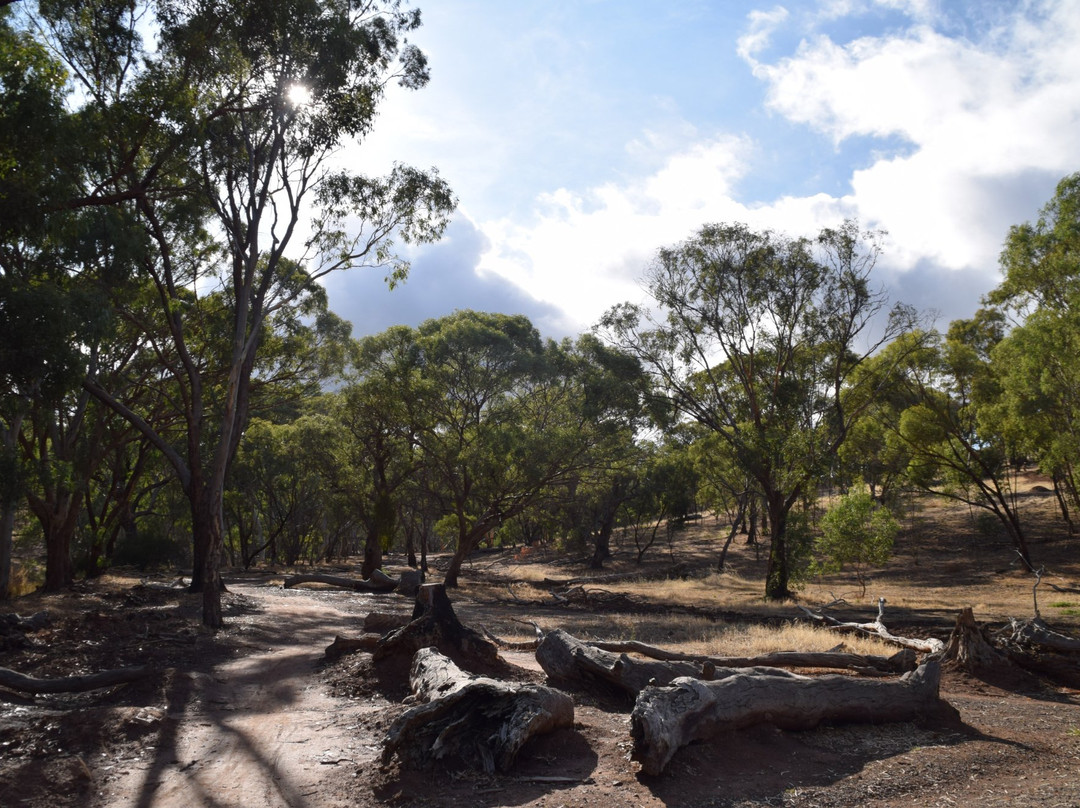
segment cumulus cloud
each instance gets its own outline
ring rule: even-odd
[[[478,271],[480,256],[490,246],[485,237],[465,214],[458,214],[449,225],[444,240],[416,251],[408,280],[390,291],[382,273],[375,270],[360,270],[329,275],[325,282],[332,310],[352,323],[354,335],[359,336],[377,333],[391,326],[401,324],[415,326],[427,319],[444,316],[458,309],[469,309],[526,315],[545,333],[551,336],[563,336],[561,314],[554,306],[534,299],[521,289],[499,276]]]
[[[864,222],[888,228],[899,251],[893,260],[911,265],[924,258],[950,269],[993,265],[1009,224],[1029,218],[1039,203],[1032,205],[1033,185],[1041,189],[1044,200],[1056,180],[1080,166],[1080,141],[1074,136],[1080,111],[1080,15],[1075,1],[1042,5],[1035,14],[1018,12],[976,41],[950,37],[921,24],[899,34],[837,43],[824,35],[803,42],[794,55],[770,64],[752,61],[753,71],[769,86],[767,105],[783,117],[828,135],[837,144],[854,137],[898,138],[906,144],[903,153],[884,156],[852,174],[850,198]]]

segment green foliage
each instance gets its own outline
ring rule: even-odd
[[[867,491],[854,491],[845,495],[825,513],[821,521],[821,534],[813,546],[818,556],[815,566],[816,571],[827,573],[841,571],[848,567],[853,567],[864,596],[866,591],[865,567],[879,566],[887,562],[891,555],[895,538],[899,531],[899,524],[888,509],[877,504]]]

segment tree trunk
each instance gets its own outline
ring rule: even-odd
[[[45,693],[49,694],[58,693],[84,692],[130,682],[143,678],[153,673],[153,669],[147,666],[142,666],[105,671],[95,674],[80,675],[55,679],[41,679],[18,673],[9,669],[0,667],[0,686],[19,691],[37,694]]]
[[[10,599],[10,594],[13,548],[13,533],[16,510],[15,505],[0,505],[0,601]]]
[[[767,499],[770,528],[770,547],[766,578],[765,598],[769,600],[790,600],[788,554],[786,540],[786,530],[788,511],[784,498],[778,492],[770,492]]]
[[[387,734],[382,755],[383,766],[396,754],[405,766],[421,767],[440,759],[457,758],[488,773],[510,770],[522,746],[533,736],[572,726],[574,718],[573,701],[560,691],[534,684],[509,683],[465,673],[449,659],[430,647],[417,651],[411,667],[410,682],[417,699],[425,703],[406,712],[395,721]]]
[[[862,680],[837,673],[812,678],[776,670],[769,673],[740,673],[718,681],[707,682],[686,678],[677,680],[669,687],[649,687],[639,695],[631,717],[632,757],[641,763],[644,774],[659,775],[678,750],[694,741],[710,739],[723,732],[767,721],[783,729],[810,729],[823,721],[870,722],[910,721],[946,709],[955,712],[939,699],[940,663],[933,658],[897,680]]]
[[[497,667],[499,663],[497,647],[477,632],[460,623],[447,596],[444,584],[423,584],[418,592],[411,622],[407,625],[384,636],[373,652],[373,662],[391,667],[400,666],[403,671],[408,669],[414,654],[421,648],[433,646],[465,668],[486,670]]]

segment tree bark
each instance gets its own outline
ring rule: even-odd
[[[457,758],[488,773],[510,770],[522,746],[533,736],[574,725],[573,699],[560,691],[539,685],[509,683],[465,673],[449,659],[430,647],[415,653],[409,681],[417,700],[425,703],[411,709],[396,720],[386,735],[382,757],[383,765],[389,764],[395,753],[404,766],[422,767],[440,759]]]
[[[682,677],[667,687],[649,687],[639,695],[631,717],[632,757],[641,763],[644,774],[659,775],[679,749],[697,740],[706,740],[724,732],[767,721],[783,729],[810,729],[824,720],[873,723],[911,720],[951,708],[939,698],[940,662],[931,658],[914,671],[892,681],[864,680],[837,674],[809,677],[781,671],[740,673],[718,681],[706,682]]]

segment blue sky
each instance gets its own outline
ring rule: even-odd
[[[1062,177],[1080,169],[1080,0],[944,2],[933,0],[828,0],[791,3],[684,0],[416,0],[425,24],[412,38],[429,56],[432,81],[420,92],[391,91],[370,138],[340,156],[356,170],[381,172],[395,161],[439,169],[459,198],[460,206],[443,242],[409,251],[413,266],[408,282],[389,292],[377,271],[356,271],[327,278],[333,310],[352,321],[357,336],[467,308],[527,314],[547,337],[573,336],[591,327],[612,304],[645,300],[639,279],[657,249],[684,240],[707,222],[736,222],[808,237],[849,217],[890,232],[875,274],[894,298],[937,313],[939,326],[972,314],[999,278],[997,258],[1010,225],[1034,219]]]

